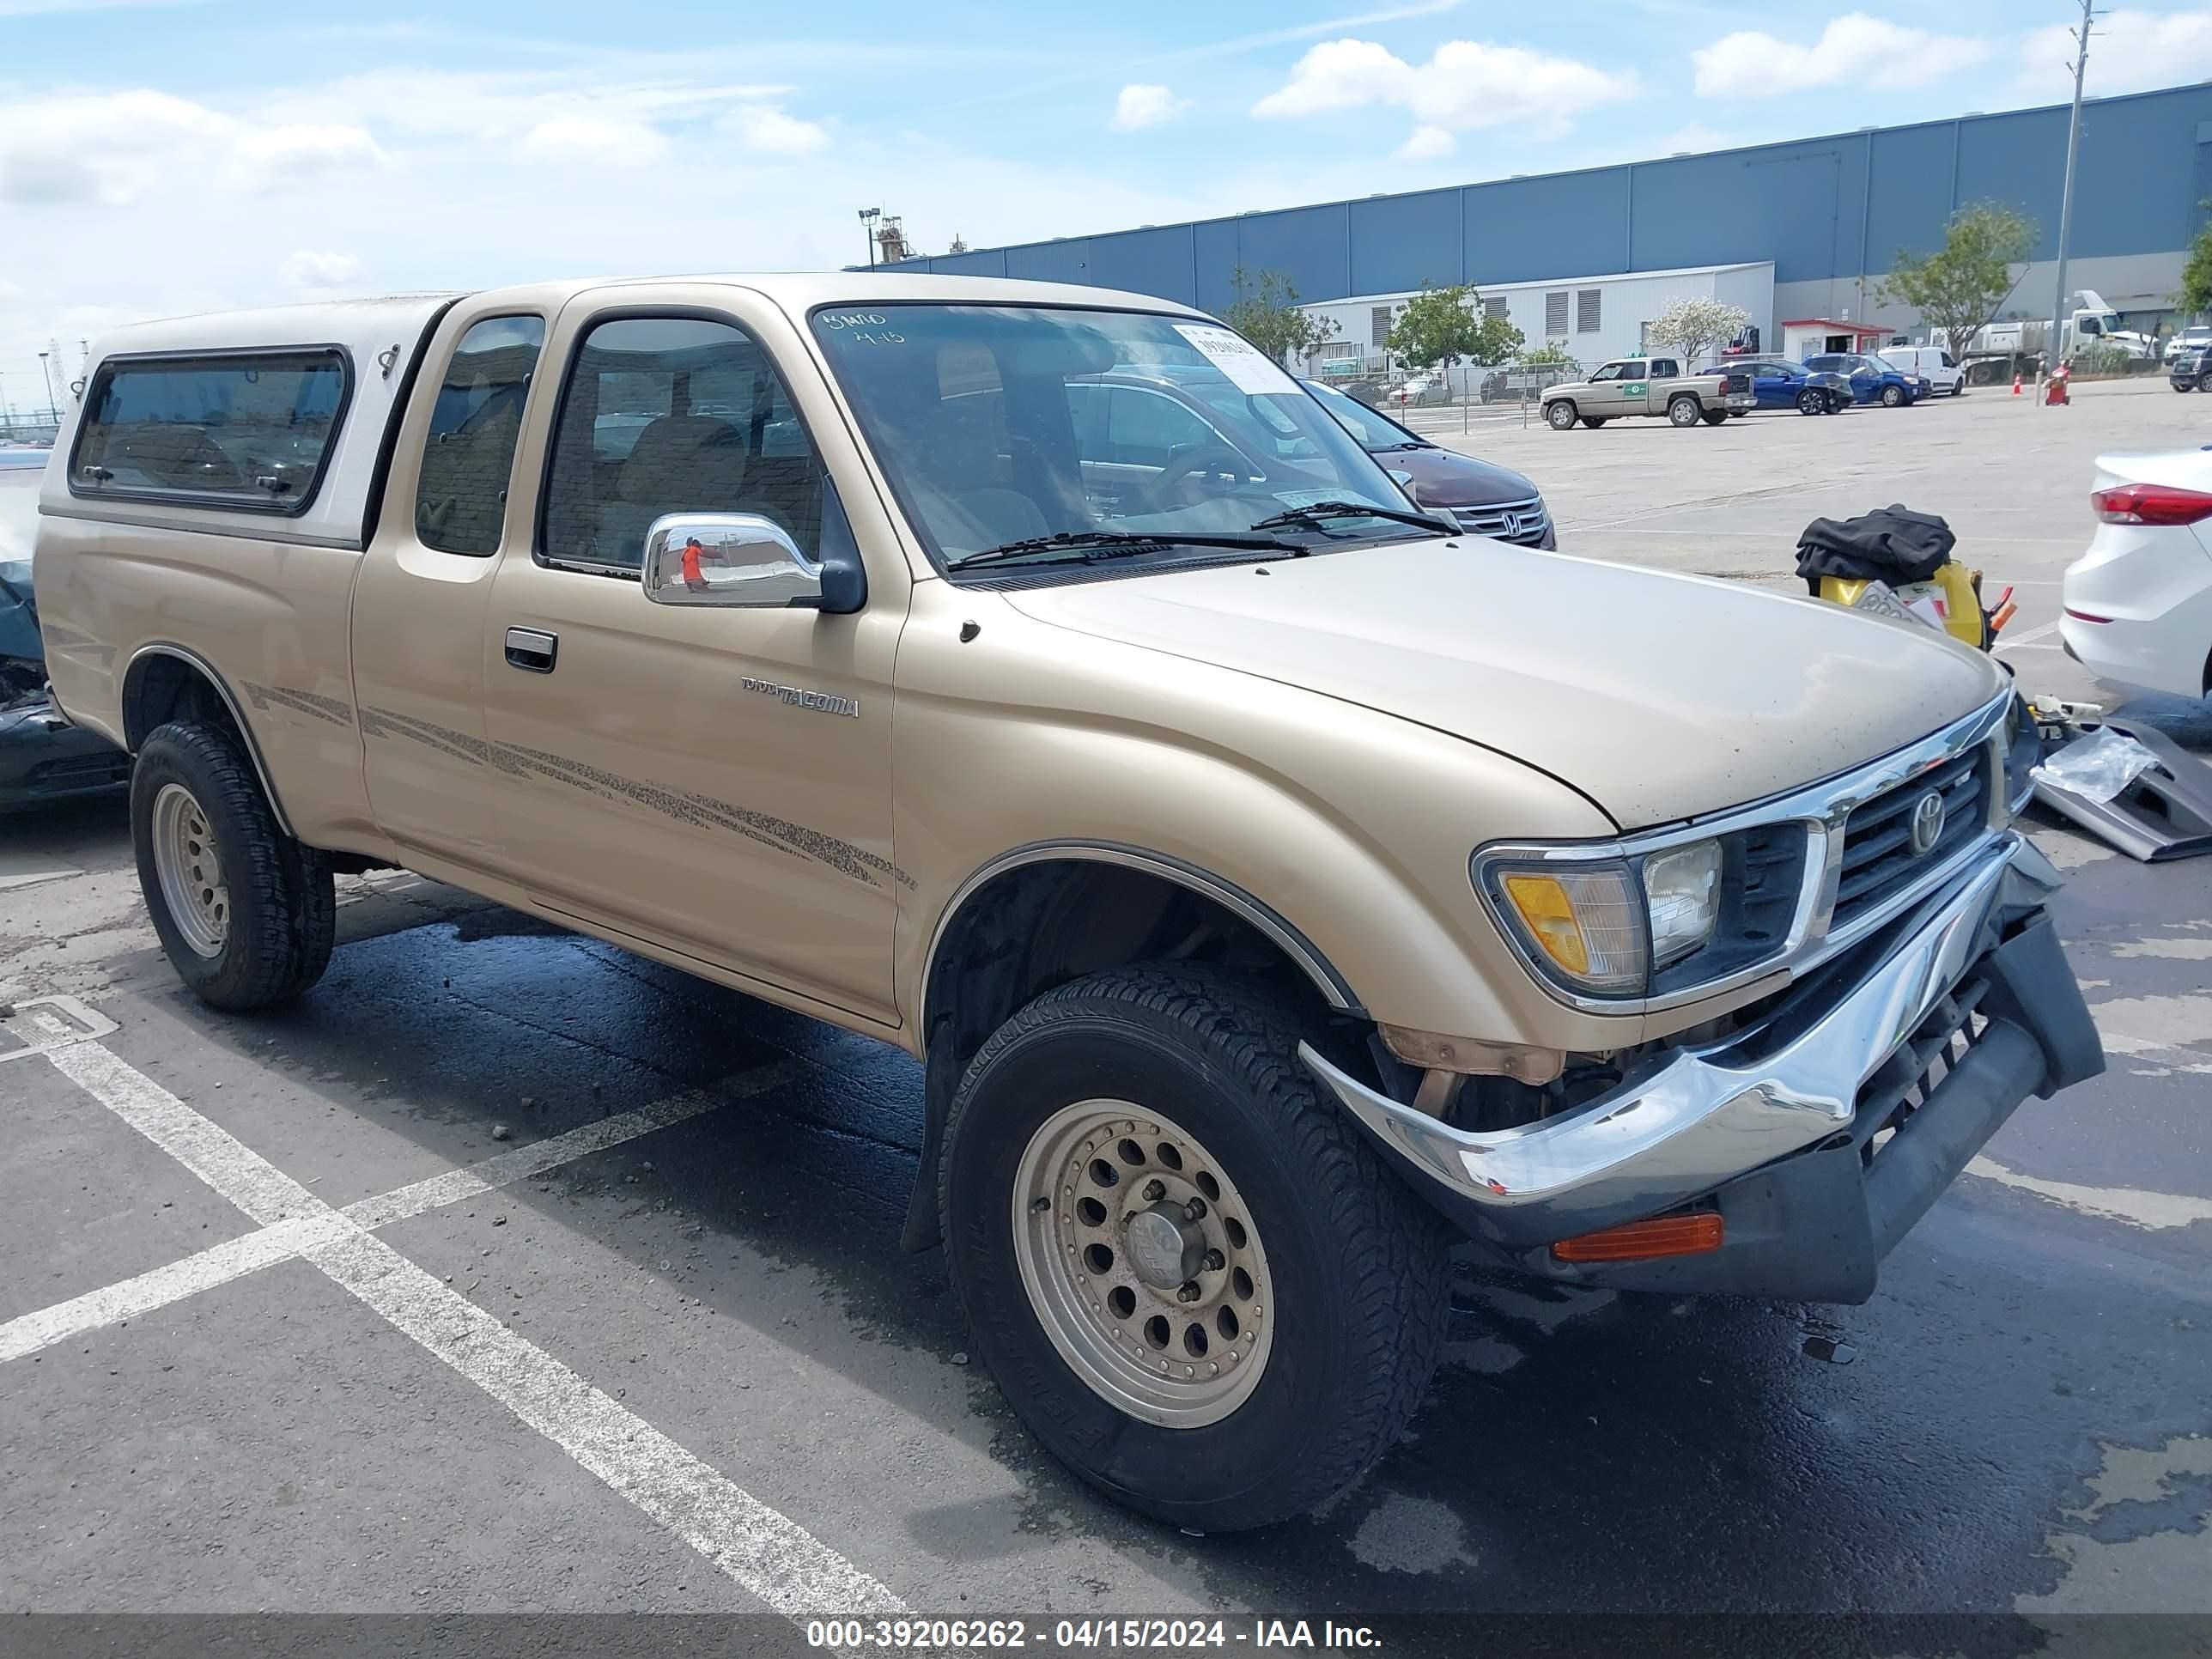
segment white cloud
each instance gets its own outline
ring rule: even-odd
[[[1132,83],[1121,88],[1110,125],[1116,131],[1133,131],[1157,126],[1172,120],[1192,106],[1192,100],[1177,96],[1168,86],[1157,83]]]
[[[827,146],[830,134],[819,123],[792,117],[775,106],[739,104],[721,116],[720,125],[748,149],[765,155],[794,156],[815,154]]]
[[[278,188],[376,162],[380,153],[368,133],[357,125],[264,124],[245,119],[189,100],[144,88],[105,94],[70,94],[0,106],[0,200],[36,205],[88,202],[110,206],[129,205],[158,188],[191,193],[214,188],[253,191]]]
[[[1983,60],[1991,51],[1988,42],[1967,37],[1943,35],[1855,12],[1830,20],[1813,45],[1802,45],[1757,30],[1735,32],[1692,52],[1698,94],[1751,97],[1783,95],[1807,88],[1848,84],[1871,79],[1888,87],[1927,84]]]
[[[2129,9],[2098,13],[2091,41],[2084,91],[2093,96],[2174,85],[2212,77],[2212,8],[2165,13]],[[2033,30],[2023,41],[2019,85],[2022,94],[2038,102],[2071,97],[2071,66],[2076,46],[2069,29],[2062,25]]]
[[[374,165],[381,157],[377,147],[366,131],[356,125],[332,124],[289,124],[242,131],[235,139],[233,176],[250,186],[265,188],[310,180],[333,173]]]
[[[1395,154],[1397,159],[1419,161],[1449,157],[1456,150],[1456,141],[1453,134],[1443,128],[1430,125],[1418,126]]]
[[[347,253],[301,250],[289,255],[279,269],[279,278],[288,288],[300,291],[325,292],[358,287],[363,274],[363,262],[356,256]]]
[[[556,116],[537,123],[520,136],[516,152],[525,160],[568,166],[639,167],[657,160],[666,149],[666,139],[657,129],[641,121],[595,113]]]
[[[1448,133],[1510,125],[1527,125],[1548,135],[1568,130],[1573,115],[1599,104],[1626,99],[1636,92],[1636,77],[1522,47],[1456,40],[1440,44],[1425,64],[1412,65],[1377,43],[1349,38],[1321,43],[1301,57],[1285,85],[1259,101],[1251,112],[1261,118],[1297,118],[1382,104],[1407,109],[1422,126]],[[1435,144],[1417,134],[1408,143]]]

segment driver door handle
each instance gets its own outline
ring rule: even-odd
[[[510,627],[506,631],[504,640],[504,657],[510,665],[528,672],[548,673],[553,672],[557,656],[557,635],[550,631],[520,627]]]

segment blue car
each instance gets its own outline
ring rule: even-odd
[[[1849,381],[1856,404],[1879,404],[1890,408],[1906,406],[1917,401],[1926,383],[1917,376],[1909,375],[1880,360],[1856,354],[1826,354],[1805,359],[1806,368],[1843,374]]]
[[[1757,409],[1792,409],[1807,415],[1837,413],[1856,401],[1853,387],[1845,376],[1780,359],[1723,357],[1720,368],[1750,374]]]

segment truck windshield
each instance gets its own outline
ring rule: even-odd
[[[1192,317],[1050,307],[881,303],[817,308],[811,328],[909,520],[940,568],[979,552],[1058,537],[1088,537],[1087,564],[1097,562],[1102,532],[1111,532],[1110,557],[1150,562],[1192,556],[1175,538],[1233,537],[1297,508],[1348,501],[1406,514],[1409,502],[1366,452],[1289,375],[1227,328]],[[1373,516],[1334,514],[1267,532],[1320,547],[1419,536],[1421,528]],[[1030,562],[1056,562],[1054,550],[1042,547]],[[1216,545],[1204,557],[1239,556]]]

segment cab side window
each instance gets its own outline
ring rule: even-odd
[[[752,513],[771,519],[810,556],[818,556],[825,470],[766,350],[745,331],[732,324],[696,318],[635,317],[600,321],[585,333],[562,387],[544,494],[540,553],[547,562],[619,571],[637,570],[649,526],[663,514],[684,512]]]
[[[1605,364],[1589,377],[1590,383],[1611,382],[1621,378],[1626,366],[1617,362]]]
[[[1650,378],[1657,379],[1677,378],[1681,374],[1678,361],[1668,359],[1660,359],[1651,361]]]
[[[418,482],[414,515],[416,535],[426,546],[452,553],[485,556],[496,551],[501,543],[513,464],[526,394],[544,341],[545,323],[537,316],[487,318],[471,325],[455,347],[433,407]]]

